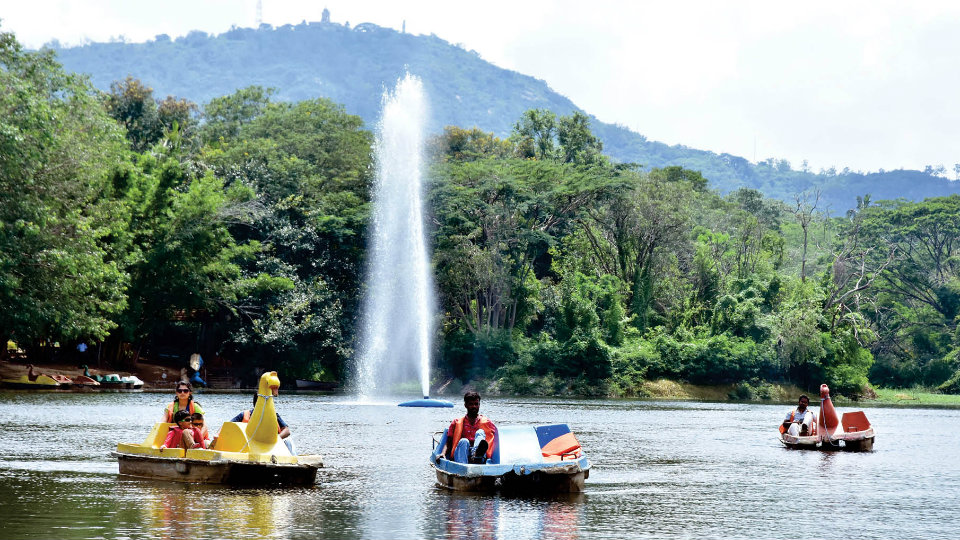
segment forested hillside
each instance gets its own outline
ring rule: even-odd
[[[517,118],[527,109],[547,109],[562,115],[581,110],[568,99],[552,91],[544,81],[493,66],[474,53],[433,36],[415,36],[367,23],[351,27],[334,23],[305,23],[274,28],[247,29],[237,28],[215,37],[198,31],[174,40],[162,35],[147,43],[93,43],[81,47],[57,48],[60,62],[69,70],[90,74],[95,86],[107,92],[111,83],[131,75],[146,83],[158,97],[173,95],[201,103],[251,85],[277,89],[276,99],[294,101],[323,97],[344,105],[347,111],[363,118],[368,128],[376,123],[383,89],[392,86],[405,69],[421,78],[429,95],[432,109],[430,128],[437,134],[446,126],[476,127],[503,137],[509,135]],[[874,200],[904,198],[911,200],[960,193],[960,183],[948,181],[935,166],[924,172],[903,170],[867,173],[844,170],[807,171],[802,165],[771,158],[756,165],[741,157],[654,142],[621,126],[602,123],[592,119],[593,131],[603,140],[605,153],[617,161],[641,164],[647,169],[674,166],[700,171],[716,189],[725,194],[743,186],[759,190],[766,195],[791,203],[803,192],[821,191],[820,209],[839,216],[856,205],[856,197],[870,195]]]
[[[428,231],[440,310],[435,353],[438,379],[472,384],[486,391],[521,394],[630,396],[642,394],[645,382],[661,378],[731,386],[736,398],[770,397],[771,383],[788,382],[812,389],[824,382],[845,396],[870,395],[872,385],[927,387],[960,394],[960,195],[888,202],[861,196],[853,210],[838,217],[822,213],[817,193],[807,192],[788,205],[747,187],[721,194],[700,171],[676,166],[641,168],[611,160],[586,114],[558,114],[542,108],[519,112],[507,138],[479,128],[448,127],[431,138],[426,200]],[[160,97],[135,76],[112,82],[107,93],[58,65],[53,51],[26,52],[11,34],[0,33],[0,320],[0,339],[16,341],[36,362],[85,342],[95,344],[101,361],[120,368],[174,345],[251,376],[269,365],[286,380],[305,377],[348,382],[354,352],[369,224],[373,137],[362,119],[329,99],[278,100],[269,89],[253,85],[208,99],[202,106],[179,96]]]

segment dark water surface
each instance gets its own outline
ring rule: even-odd
[[[879,433],[874,452],[865,454],[792,451],[780,447],[774,429],[790,407],[786,405],[595,400],[483,399],[481,411],[499,424],[567,422],[578,435],[594,466],[584,494],[554,498],[454,494],[436,487],[428,461],[432,432],[442,430],[461,409],[399,409],[394,402],[360,406],[347,397],[281,394],[276,407],[292,428],[300,453],[322,453],[325,462],[316,487],[292,489],[238,489],[119,478],[115,460],[109,455],[118,441],[141,442],[172,394],[132,393],[72,394],[0,392],[0,538],[181,538],[198,539],[234,538],[505,539],[690,538],[957,538],[960,533],[960,410],[864,408]],[[197,397],[215,427],[249,405],[249,394],[209,394]]]

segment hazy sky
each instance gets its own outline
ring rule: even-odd
[[[405,20],[407,33],[432,34],[475,51],[491,63],[545,80],[551,87],[603,121],[620,123],[654,140],[743,156],[750,160],[787,159],[797,168],[805,158],[813,170],[828,167],[874,170],[945,165],[953,179],[953,164],[960,162],[960,68],[960,2],[948,1],[702,1],[573,1],[487,0],[482,2],[371,0],[262,0],[262,21],[274,25],[320,20],[322,8],[329,8],[333,22],[369,22],[399,30]],[[174,37],[195,29],[213,33],[255,25],[257,0],[0,0],[0,30],[14,32],[22,43],[32,48],[56,38],[64,45],[122,37],[129,41],[144,41],[164,32]]]

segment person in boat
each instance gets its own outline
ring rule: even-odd
[[[185,449],[206,448],[205,442],[200,430],[192,424],[192,415],[186,410],[180,410],[175,413],[174,418],[176,426],[171,427],[164,442],[160,447],[161,449],[170,448],[181,448]]]
[[[191,422],[193,427],[199,429],[205,443],[205,447],[210,448],[213,444],[212,438],[205,424],[204,415],[199,412],[194,412],[191,416]]]
[[[799,397],[798,405],[796,409],[788,413],[782,425],[782,430],[794,436],[806,436],[811,434],[813,426],[816,421],[816,417],[814,413],[808,410],[809,398],[804,394]]]
[[[482,464],[492,457],[496,438],[497,429],[493,422],[486,417],[479,414],[480,404],[480,394],[471,391],[464,394],[464,404],[467,414],[461,418],[453,420],[448,428],[444,454],[449,460],[464,463],[475,463]]]
[[[284,442],[292,454],[296,454],[292,439],[289,439],[291,431],[287,423],[281,417],[277,412],[276,417],[278,424],[278,435]],[[254,409],[251,408],[243,411],[230,420],[232,422],[239,422],[248,423],[252,415]],[[255,390],[253,398],[253,407],[257,407],[256,406],[259,395]],[[278,396],[278,391],[274,389],[274,396]]]
[[[175,396],[172,402],[165,407],[163,415],[163,422],[172,423],[175,415],[179,411],[184,410],[191,414],[198,412],[204,415],[204,411],[199,403],[195,402],[192,397],[192,388],[189,383],[182,381],[177,381],[175,388]]]

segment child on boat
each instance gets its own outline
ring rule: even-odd
[[[191,422],[193,427],[200,430],[206,448],[212,448],[213,440],[206,426],[203,414],[199,412],[194,412],[191,416]]]
[[[168,448],[181,448],[185,449],[206,448],[204,439],[199,429],[192,425],[192,416],[186,409],[175,412],[174,419],[176,426],[170,428],[164,443],[160,447],[161,449]]]

